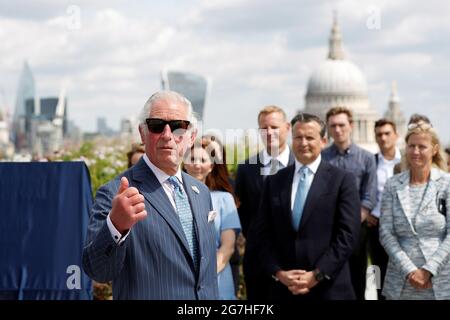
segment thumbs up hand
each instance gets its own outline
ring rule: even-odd
[[[120,186],[118,191],[112,202],[112,209],[110,213],[110,218],[115,228],[123,235],[136,223],[144,219],[147,215],[145,208],[144,198],[135,187],[129,187],[129,183],[127,177],[122,177],[120,181]]]

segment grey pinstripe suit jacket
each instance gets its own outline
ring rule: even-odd
[[[158,180],[142,158],[137,164],[99,189],[97,193],[90,220],[86,244],[83,251],[83,269],[93,279],[100,282],[113,281],[113,299],[150,299],[154,300],[165,299],[185,300],[198,299],[218,299],[214,221],[208,222],[208,213],[212,208],[209,190],[204,184],[182,172],[184,186],[190,202],[195,221],[199,246],[200,266],[198,274],[196,274],[186,238],[176,212]],[[121,175],[127,177],[131,186],[136,187],[145,198],[147,217],[133,226],[127,239],[120,246],[115,243],[107,226],[106,218],[112,207],[112,200],[119,188]],[[196,187],[199,193],[193,191],[192,186]]]
[[[406,171],[391,178],[387,181],[382,197],[382,212],[380,220],[380,240],[389,256],[389,261],[384,284],[383,294],[393,299],[399,299],[407,276],[411,271],[421,267],[431,272],[433,276],[432,278],[433,290],[437,299],[450,299],[450,214],[444,215],[438,211],[438,199],[445,199],[448,207],[450,203],[450,175],[433,167],[431,172],[430,181],[414,224],[405,213],[410,211],[409,188],[410,172]]]

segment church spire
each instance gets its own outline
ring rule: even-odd
[[[392,84],[390,97],[389,102],[388,110],[385,112],[384,117],[392,121],[396,124],[397,130],[399,137],[404,137],[406,133],[406,119],[402,112],[400,108],[400,100],[398,96],[397,89],[397,82],[393,80]],[[399,143],[402,144],[402,139],[400,139]]]
[[[338,12],[334,11],[333,18],[333,25],[331,30],[331,34],[329,40],[329,48],[328,59],[335,60],[342,60],[344,59],[344,55],[342,45],[342,37],[339,26],[337,22],[337,13]]]
[[[390,106],[393,105],[398,104],[399,100],[399,98],[397,92],[397,82],[394,80],[392,83],[391,90],[391,94],[389,102]]]

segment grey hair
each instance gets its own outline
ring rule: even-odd
[[[191,129],[196,127],[197,121],[195,114],[193,111],[191,102],[183,95],[177,92],[173,91],[166,90],[162,90],[155,93],[151,95],[144,105],[144,106],[140,113],[139,118],[139,126],[145,130],[147,130],[146,120],[151,112],[151,110],[155,102],[159,100],[168,100],[180,102],[186,106],[187,110],[188,119],[191,124]]]

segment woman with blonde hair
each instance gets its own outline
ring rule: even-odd
[[[423,300],[450,299],[450,265],[449,261],[450,245],[450,218],[447,212],[447,207],[450,201],[450,175],[446,173],[446,165],[440,149],[440,145],[438,137],[432,126],[426,123],[414,123],[409,125],[406,137],[406,160],[407,170],[389,179],[386,184],[382,197],[382,206],[380,222],[380,241],[388,254],[389,260],[384,285],[383,294],[388,299],[418,299]]]

